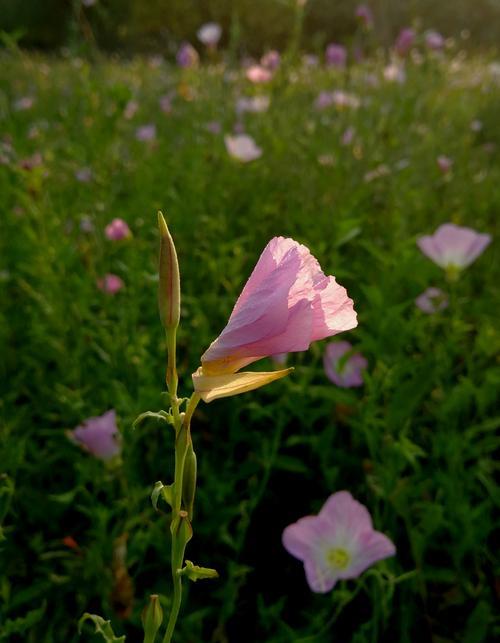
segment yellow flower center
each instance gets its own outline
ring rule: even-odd
[[[339,548],[332,548],[327,555],[327,561],[334,569],[341,570],[345,569],[349,565],[351,557],[349,553],[345,549]]]

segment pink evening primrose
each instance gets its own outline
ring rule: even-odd
[[[416,306],[426,314],[433,314],[447,308],[449,303],[447,295],[441,290],[435,287],[429,287],[415,299]]]
[[[119,438],[119,433],[116,421],[116,414],[113,409],[100,416],[89,418],[73,430],[70,434],[71,439],[77,443],[97,458],[104,460],[108,460],[120,453],[121,448]]]
[[[319,593],[329,592],[339,580],[356,578],[369,567],[378,561],[395,555],[396,549],[391,540],[382,533],[374,530],[371,517],[366,507],[354,499],[348,491],[340,491],[330,496],[317,516],[306,516],[285,528],[282,538],[283,545],[290,554],[303,562],[307,581],[312,591]]]
[[[421,236],[416,243],[422,252],[439,266],[445,269],[462,269],[467,267],[479,257],[491,241],[491,236],[487,234],[481,234],[470,228],[458,226],[452,223],[447,223],[440,226],[433,235]]]
[[[327,376],[333,383],[340,387],[345,388],[359,387],[363,385],[363,371],[367,369],[368,363],[366,358],[359,353],[352,354],[346,358],[344,357],[352,350],[353,346],[347,341],[331,342],[326,346],[323,360],[324,364],[324,368]]]
[[[257,159],[262,156],[262,149],[257,146],[253,138],[245,134],[239,134],[235,136],[226,135],[224,140],[225,140],[226,149],[230,156],[241,162],[247,163]]]
[[[415,41],[416,36],[415,31],[411,28],[403,28],[399,33],[395,42],[394,48],[396,53],[401,57],[405,57],[409,52]]]
[[[247,69],[246,74],[247,79],[251,82],[255,84],[266,83],[271,80],[273,75],[271,70],[260,65],[252,65]]]
[[[267,384],[266,376],[272,375],[274,379],[285,376],[290,369],[268,373],[236,373],[239,369],[265,357],[284,353],[308,350],[311,343],[356,327],[357,321],[352,300],[348,297],[346,289],[337,283],[334,277],[325,275],[316,259],[306,247],[289,238],[275,237],[266,246],[236,303],[226,326],[201,357],[201,367],[193,376],[195,390],[207,401]]]
[[[119,218],[114,218],[105,228],[105,236],[110,240],[121,240],[127,238],[131,236],[131,232],[129,226],[123,219]]]
[[[124,287],[124,283],[122,279],[118,276],[108,272],[105,276],[97,281],[97,285],[100,290],[107,294],[113,295],[120,291]]]
[[[203,25],[197,32],[198,40],[208,47],[215,47],[219,41],[222,34],[222,29],[220,25],[214,22],[210,22]]]
[[[346,64],[347,56],[347,51],[345,47],[338,44],[332,43],[327,46],[325,53],[325,60],[327,65],[339,68],[344,68]]]

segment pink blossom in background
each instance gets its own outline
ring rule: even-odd
[[[83,167],[78,169],[75,173],[75,177],[79,182],[86,183],[90,182],[92,180],[93,174],[91,169],[87,167]]]
[[[347,58],[347,51],[345,47],[338,44],[332,43],[327,46],[325,53],[325,60],[327,65],[339,68],[344,68],[346,64]]]
[[[433,235],[423,236],[417,240],[417,244],[422,252],[439,266],[445,269],[451,268],[460,269],[467,267],[479,257],[492,240],[491,235],[479,233],[470,228],[458,226],[452,223],[447,223],[440,226]]]
[[[167,94],[160,97],[159,102],[160,107],[161,111],[165,114],[170,114],[172,111],[172,99],[170,94]]]
[[[314,107],[318,110],[322,110],[334,105],[339,108],[349,107],[355,109],[359,107],[361,103],[359,98],[342,90],[336,90],[331,92],[325,91],[320,92],[314,103]]]
[[[363,385],[363,371],[367,369],[368,363],[366,358],[359,353],[352,354],[344,360],[342,358],[352,350],[353,346],[347,341],[330,342],[325,349],[323,361],[326,374],[329,379],[338,386],[344,388],[359,387]]]
[[[374,21],[373,13],[370,7],[366,4],[362,4],[357,7],[355,12],[355,16],[365,28],[369,29],[369,28],[373,27]]]
[[[369,183],[376,179],[381,178],[390,174],[391,172],[390,168],[385,164],[381,164],[374,169],[366,173],[363,177],[365,182]]]
[[[439,32],[432,30],[425,33],[425,43],[428,48],[435,51],[442,50],[445,44],[445,40],[443,36]]]
[[[266,246],[236,303],[226,326],[218,337],[203,354],[201,359],[203,370],[230,373],[264,357],[281,353],[307,350],[311,343],[353,328],[358,324],[352,301],[343,287],[338,284],[333,276],[325,276],[318,262],[307,247],[289,238],[275,237]]]
[[[236,111],[239,113],[251,112],[252,113],[261,113],[267,111],[269,107],[270,103],[270,98],[267,96],[254,96],[250,97],[242,97],[237,100],[236,107]]]
[[[271,71],[275,71],[279,67],[281,62],[281,58],[280,53],[276,50],[270,50],[263,55],[260,62],[263,67]]]
[[[269,82],[272,78],[273,74],[270,70],[262,66],[258,65],[253,65],[247,69],[246,74],[247,79],[251,82],[255,84],[265,83]]]
[[[131,232],[129,226],[123,219],[119,218],[114,218],[105,228],[105,236],[110,240],[115,240],[113,241],[121,240],[127,238],[131,236]]]
[[[350,146],[353,141],[355,135],[355,131],[354,127],[350,126],[344,132],[341,138],[341,144],[344,146]]]
[[[120,436],[116,422],[116,414],[113,409],[100,416],[89,418],[73,430],[70,434],[71,439],[80,445],[94,456],[103,460],[108,460],[119,454],[121,449],[120,440]]]
[[[221,124],[217,121],[211,121],[206,124],[206,128],[210,133],[215,134],[220,134],[222,130]]]
[[[411,28],[403,28],[399,33],[396,39],[394,47],[395,52],[401,57],[405,57],[413,46],[415,41],[416,35],[415,31]]]
[[[199,56],[196,50],[188,42],[184,42],[180,47],[176,55],[176,59],[178,66],[184,68],[188,68],[193,67],[197,65],[199,61]]]
[[[415,299],[415,303],[419,309],[428,314],[433,314],[447,308],[449,304],[447,295],[440,289],[433,287],[429,287]]]
[[[137,127],[135,134],[135,138],[139,141],[146,142],[155,140],[156,136],[156,126],[153,124],[148,124]]]
[[[97,280],[97,285],[100,290],[107,294],[113,295],[117,293],[124,287],[124,283],[122,279],[118,276],[112,273],[108,273],[102,278]]]
[[[262,149],[257,146],[253,138],[245,134],[239,134],[234,136],[226,135],[224,140],[225,140],[226,149],[230,156],[242,162],[249,162],[258,159],[262,154]]]
[[[453,164],[453,160],[445,155],[441,155],[437,157],[436,161],[439,169],[443,174],[447,174],[451,171]]]
[[[20,98],[15,101],[13,106],[16,111],[25,111],[30,109],[33,107],[35,100],[32,96],[25,96]]]
[[[33,155],[20,160],[19,164],[21,168],[25,170],[30,171],[34,169],[43,165],[43,158],[42,154],[37,150]]]
[[[303,562],[307,581],[312,591],[320,593],[330,592],[338,580],[356,578],[369,567],[378,561],[395,555],[396,549],[391,540],[382,533],[374,530],[371,517],[366,507],[354,499],[348,491],[340,491],[330,496],[318,514],[306,516],[285,528],[282,538],[283,545],[290,554]]]
[[[197,32],[198,40],[208,47],[215,47],[218,43],[222,34],[222,29],[220,25],[214,22],[210,22],[203,25]]]
[[[139,108],[139,104],[136,100],[132,99],[127,102],[127,103],[124,110],[124,116],[127,120],[131,120],[135,115],[137,112]]]
[[[404,83],[406,79],[406,75],[404,67],[400,64],[393,62],[386,66],[383,73],[385,80],[392,82],[396,82],[400,84]]]

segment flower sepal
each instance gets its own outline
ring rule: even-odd
[[[203,371],[203,367],[199,367],[196,372],[192,375],[195,391],[199,394],[202,400],[208,403],[216,399],[227,397],[253,390],[284,377],[295,369],[290,368],[269,372],[242,372],[219,375],[206,375]]]
[[[185,563],[185,567],[178,571],[179,576],[186,576],[191,581],[195,582],[201,579],[209,579],[218,578],[219,574],[215,569],[202,567],[195,565],[190,561],[186,559]]]

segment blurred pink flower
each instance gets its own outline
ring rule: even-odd
[[[170,114],[172,111],[172,98],[170,94],[166,94],[162,96],[161,96],[159,100],[159,103],[161,111],[166,114]]]
[[[270,70],[262,66],[258,65],[253,65],[247,69],[246,74],[247,79],[253,83],[256,84],[269,82],[272,78],[273,74]]]
[[[89,418],[73,430],[70,434],[71,439],[93,455],[103,460],[108,460],[120,453],[121,449],[120,440],[120,436],[116,422],[116,414],[113,409],[100,416]]]
[[[352,350],[352,345],[347,341],[339,341],[330,343],[326,346],[324,354],[324,367],[327,377],[338,386],[344,388],[359,387],[363,385],[363,379],[362,374],[368,365],[366,358],[359,353],[352,354],[343,361],[344,356]]]
[[[230,156],[242,162],[249,162],[258,159],[262,154],[262,149],[257,146],[253,138],[245,134],[239,134],[234,136],[226,135],[224,140],[225,140],[226,149]]]
[[[206,124],[206,128],[210,133],[215,134],[220,134],[222,130],[221,125],[218,121],[211,121]]]
[[[270,102],[270,98],[267,96],[254,96],[250,97],[242,97],[237,100],[236,107],[236,111],[239,113],[251,112],[252,113],[260,113],[265,112],[269,108]]]
[[[391,172],[389,167],[385,164],[381,164],[374,169],[366,173],[363,178],[365,182],[369,183],[376,179],[389,175]]]
[[[75,177],[79,182],[86,183],[90,182],[92,180],[93,174],[91,169],[87,167],[83,167],[78,169],[75,173]]]
[[[417,244],[422,252],[439,266],[445,269],[462,269],[467,267],[479,257],[491,241],[491,235],[479,233],[470,228],[458,226],[452,223],[447,223],[440,226],[433,235],[418,237]]]
[[[374,19],[372,10],[368,5],[362,4],[357,7],[355,12],[355,16],[361,23],[364,27],[368,29],[372,27],[374,23]]]
[[[154,140],[156,137],[156,126],[153,124],[147,124],[138,127],[135,132],[135,136],[138,141],[145,142]]]
[[[347,51],[345,47],[338,44],[332,43],[327,46],[325,53],[325,60],[327,65],[332,66],[339,68],[344,68],[346,64],[347,58]]]
[[[222,34],[222,30],[220,25],[214,22],[210,22],[203,25],[198,29],[197,34],[198,40],[206,46],[211,47],[215,47],[219,41]]]
[[[340,491],[330,496],[317,516],[306,516],[285,528],[282,538],[283,545],[290,554],[303,562],[307,581],[312,591],[320,593],[329,592],[339,580],[356,578],[369,567],[378,561],[395,555],[396,549],[391,540],[382,533],[374,530],[370,514],[364,505],[355,500],[348,491]]]
[[[415,299],[415,303],[419,309],[428,314],[432,314],[447,308],[449,303],[447,295],[440,289],[433,287],[429,287]]]
[[[25,96],[18,99],[14,102],[14,109],[17,111],[25,111],[30,109],[33,107],[35,100],[32,96]]]
[[[437,157],[437,164],[440,171],[444,174],[445,174],[449,173],[452,168],[453,164],[453,160],[445,155],[441,155]]]
[[[176,55],[176,59],[178,66],[184,68],[188,68],[193,67],[197,65],[199,61],[199,56],[196,50],[188,43],[184,42],[180,47]]]
[[[108,294],[113,295],[120,291],[124,287],[124,283],[122,279],[118,276],[112,273],[108,273],[102,278],[97,280],[97,285],[100,290]]]
[[[325,109],[333,105],[339,108],[349,107],[355,109],[357,109],[360,105],[360,99],[355,95],[345,92],[342,90],[336,90],[331,92],[325,91],[320,92],[314,104],[315,108],[319,110]]]
[[[414,43],[416,35],[414,30],[411,28],[403,28],[399,33],[395,42],[394,49],[399,56],[404,57],[408,54]]]
[[[42,155],[38,150],[32,155],[20,160],[19,164],[21,168],[25,170],[30,171],[37,167],[43,166],[43,159]]]
[[[344,132],[341,138],[341,144],[345,146],[346,146],[350,145],[353,141],[355,135],[355,131],[354,127],[350,126],[344,131]]]
[[[386,81],[392,82],[396,82],[400,84],[404,83],[406,79],[406,74],[403,65],[393,62],[386,66],[383,73]]]
[[[280,53],[276,50],[271,50],[265,53],[261,58],[261,65],[265,68],[274,71],[279,67],[281,62],[281,58]]]
[[[110,240],[115,240],[113,241],[121,240],[127,238],[131,236],[131,232],[129,226],[123,219],[119,218],[114,218],[105,228],[105,236]]]
[[[135,115],[139,108],[139,104],[136,100],[132,99],[127,102],[127,103],[124,110],[124,116],[127,120],[131,120]]]
[[[445,40],[443,36],[439,32],[432,30],[425,33],[425,43],[428,48],[432,50],[442,50],[445,44]]]
[[[346,290],[338,284],[333,276],[325,276],[318,262],[307,247],[289,238],[275,237],[266,246],[236,303],[226,326],[218,337],[203,354],[201,359],[203,370],[230,373],[264,357],[281,353],[307,350],[310,343],[356,327],[357,322],[352,300],[348,296]]]

